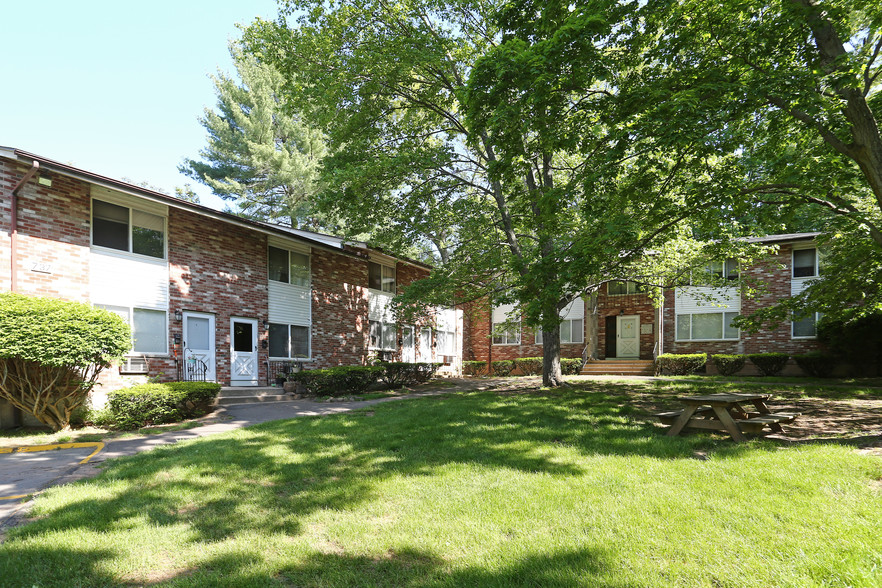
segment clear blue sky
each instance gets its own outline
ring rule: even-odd
[[[3,46],[0,62],[0,145],[16,147],[113,178],[126,177],[137,182],[145,181],[169,191],[190,181],[205,205],[222,208],[222,201],[210,195],[210,190],[180,174],[176,168],[183,158],[196,156],[205,143],[205,132],[196,119],[206,107],[214,107],[216,101],[209,73],[234,71],[228,51],[228,40],[240,37],[236,23],[249,24],[256,16],[274,20],[277,10],[275,0],[157,0],[146,2],[48,0],[43,2],[5,2],[0,10]]]

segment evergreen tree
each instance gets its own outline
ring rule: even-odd
[[[315,191],[319,162],[326,152],[322,134],[304,123],[299,115],[286,110],[280,91],[284,80],[276,70],[250,55],[246,55],[234,44],[231,49],[239,81],[222,73],[212,77],[218,98],[216,110],[206,109],[199,121],[208,133],[208,144],[199,154],[200,160],[187,159],[179,168],[181,172],[208,186],[220,197],[234,202],[239,214],[248,218],[288,224],[292,227],[319,230],[328,228],[328,218],[314,212],[312,198]]]

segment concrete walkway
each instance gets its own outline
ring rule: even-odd
[[[20,498],[0,500],[0,542],[5,534],[5,530],[23,522],[36,494],[45,488],[69,483],[99,474],[99,465],[109,459],[131,455],[164,445],[225,432],[269,421],[308,416],[320,416],[347,412],[386,402],[463,391],[492,389],[508,383],[503,379],[488,379],[482,380],[450,378],[420,386],[410,392],[396,396],[360,401],[334,402],[320,402],[306,399],[219,406],[214,412],[200,419],[203,425],[192,429],[153,434],[142,437],[106,440],[103,449],[85,463],[79,463],[91,450],[63,449],[33,453],[0,453],[0,497],[18,496]],[[519,380],[535,380],[532,385],[536,385],[538,378],[519,378]]]

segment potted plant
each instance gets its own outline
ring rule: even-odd
[[[287,380],[287,374],[281,372],[276,374],[275,379],[275,386],[278,387],[283,387]]]

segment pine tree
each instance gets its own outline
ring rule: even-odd
[[[239,81],[220,72],[212,78],[218,98],[216,110],[206,109],[199,121],[207,131],[208,145],[199,152],[200,160],[188,159],[178,167],[181,172],[208,186],[221,198],[235,202],[239,214],[247,218],[289,224],[293,227],[317,230],[329,227],[327,219],[313,210],[311,198],[316,188],[318,165],[326,150],[322,134],[305,124],[298,115],[287,111],[281,99],[282,76],[269,65],[261,63],[253,56],[244,54],[234,43],[230,48]]]

